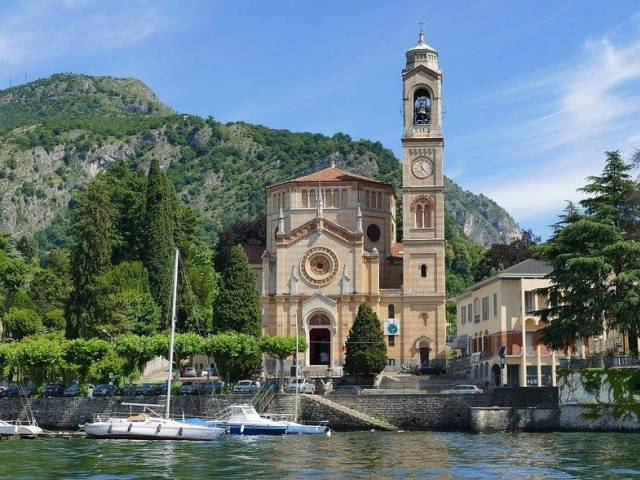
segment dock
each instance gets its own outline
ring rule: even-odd
[[[84,431],[46,431],[41,434],[37,435],[0,435],[0,440],[9,440],[32,439],[71,439],[86,438],[86,435]]]

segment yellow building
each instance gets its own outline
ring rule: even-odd
[[[305,371],[320,374],[339,374],[344,360],[346,339],[361,302],[369,303],[382,321],[388,347],[389,369],[399,368],[402,362],[444,361],[445,349],[444,192],[443,179],[443,140],[441,126],[441,75],[437,52],[425,43],[421,32],[418,44],[406,52],[406,65],[402,72],[404,117],[402,138],[403,154],[403,242],[396,243],[396,198],[392,186],[339,169],[334,166],[267,188],[267,244],[258,250],[254,247],[245,248],[258,278],[258,287],[262,294],[264,333],[273,335],[299,335],[307,339],[309,347],[302,361]]]
[[[450,363],[453,368],[466,373],[469,378],[493,386],[506,385],[519,386],[554,385],[555,367],[558,363],[555,353],[542,344],[538,330],[544,326],[535,311],[546,307],[546,297],[537,293],[537,289],[549,286],[550,281],[544,277],[551,271],[550,265],[537,260],[529,259],[469,287],[464,293],[454,298],[457,308],[457,336],[453,342],[453,348],[461,352],[462,358]],[[503,349],[505,368],[501,368],[500,353]]]

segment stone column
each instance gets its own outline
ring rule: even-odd
[[[537,344],[537,386],[540,387],[542,386],[542,373],[541,352],[541,345]]]
[[[522,346],[521,351],[522,355],[520,369],[521,367],[520,378],[520,387],[527,387],[527,358],[526,335],[526,321],[524,315],[521,317],[522,327]]]
[[[554,349],[551,353],[551,357],[552,363],[551,367],[552,385],[553,387],[557,386],[556,367],[556,354]]]

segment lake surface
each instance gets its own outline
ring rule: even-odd
[[[640,434],[606,433],[569,433],[472,435],[464,433],[434,432],[354,432],[334,434],[331,438],[306,436],[264,437],[230,437],[210,443],[163,442],[77,439],[73,440],[0,440],[0,479],[53,479],[252,478],[398,478],[507,479],[640,478]]]

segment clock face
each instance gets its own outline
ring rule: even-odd
[[[412,166],[412,171],[414,175],[418,178],[423,179],[428,177],[432,175],[433,171],[433,166],[430,160],[424,158],[420,158],[413,161]]]

